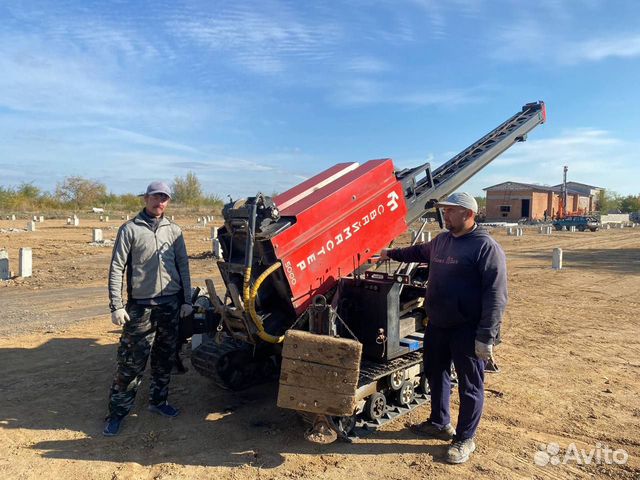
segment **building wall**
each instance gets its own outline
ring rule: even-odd
[[[530,218],[537,220],[542,220],[544,217],[545,210],[547,210],[548,204],[548,196],[546,192],[532,192],[532,204]]]
[[[580,210],[586,213],[590,212],[591,210],[591,206],[590,197],[586,196],[579,196],[577,202],[577,210]]]
[[[544,220],[545,209],[547,212],[547,219],[550,219],[557,214],[560,203],[560,194],[553,192],[545,192],[518,190],[520,191],[506,190],[492,190],[487,192],[486,215],[488,221],[494,221],[516,222],[523,218],[522,211],[522,200],[527,198],[530,202],[530,206],[529,219],[536,220]],[[590,209],[590,197],[576,194],[567,194],[568,211],[576,211],[581,208],[588,213]]]
[[[517,191],[505,190],[499,191],[488,191],[487,196],[486,211],[487,221],[493,221],[516,222],[522,218],[522,200],[527,198],[530,202],[530,213],[534,206],[532,199],[532,192],[528,191]]]
[[[566,213],[574,213],[576,212],[584,214],[589,213],[591,206],[590,197],[577,194],[567,194],[567,204]],[[557,205],[559,204],[560,196],[558,194],[558,198]],[[556,207],[556,213],[557,211],[557,206]]]

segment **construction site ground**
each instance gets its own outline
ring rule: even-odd
[[[509,303],[502,330],[503,342],[496,350],[501,373],[487,375],[485,410],[477,436],[477,450],[468,463],[456,466],[445,464],[446,443],[417,437],[407,425],[427,419],[430,406],[424,406],[351,444],[316,445],[306,442],[296,413],[275,407],[277,384],[264,384],[237,394],[220,389],[193,371],[172,378],[170,400],[183,411],[175,420],[158,417],[146,411],[148,377],[141,388],[133,414],[125,420],[121,434],[111,439],[101,436],[108,389],[113,375],[119,330],[110,323],[106,283],[111,247],[92,244],[92,228],[102,228],[106,241],[114,239],[121,221],[101,222],[96,218],[82,218],[79,227],[67,227],[65,219],[47,219],[33,232],[25,231],[26,219],[0,222],[0,247],[9,251],[11,270],[18,270],[18,248],[33,248],[33,277],[0,282],[0,478],[25,479],[61,478],[80,479],[285,479],[528,478],[596,478],[639,479],[640,469],[640,228],[613,229],[594,232],[554,232],[549,236],[538,235],[536,228],[526,229],[523,237],[507,236],[502,228],[492,232],[507,253],[509,276]],[[221,283],[211,253],[210,230],[190,218],[175,218],[184,227],[194,285],[204,286],[205,277]],[[564,250],[564,269],[551,270],[552,249],[557,246]],[[586,454],[595,451],[590,461],[564,457],[571,445]],[[616,460],[629,456],[624,464],[614,463],[605,448],[618,451]],[[457,415],[457,393],[453,394],[453,417]]]

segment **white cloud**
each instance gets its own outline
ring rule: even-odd
[[[596,62],[612,58],[634,58],[640,56],[640,34],[633,32],[621,32],[605,35],[597,34],[579,39],[568,38],[565,31],[561,29],[559,25],[551,26],[531,18],[519,20],[516,25],[498,28],[492,38],[488,40],[490,45],[488,51],[490,56],[498,60],[511,63],[526,62],[545,64],[555,64],[567,66],[588,62]]]
[[[604,166],[613,152],[623,151],[630,147],[622,141],[614,137],[607,131],[589,128],[580,128],[562,132],[559,137],[540,140],[529,140],[523,144],[523,148],[512,148],[504,154],[501,164],[508,166],[525,166],[533,164],[540,164],[545,167],[559,162],[563,164],[574,163],[578,166],[587,164],[596,159]]]
[[[563,167],[568,165],[568,180],[599,186],[626,194],[633,194],[639,191],[634,173],[635,167],[640,160],[640,145],[636,145],[620,140],[607,131],[589,128],[581,128],[563,132],[557,137],[538,140],[532,138],[521,144],[516,144],[501,156],[496,159],[464,186],[479,194],[483,188],[506,181],[555,185],[561,183],[563,175]]]
[[[532,132],[526,142],[515,144],[460,187],[459,191],[467,191],[475,195],[484,195],[483,188],[508,181],[545,185],[556,185],[562,182],[564,165],[568,166],[568,180],[597,186],[612,190],[625,195],[640,193],[635,174],[636,166],[640,161],[640,145],[627,142],[618,138],[610,132],[601,129],[587,128],[578,128],[562,132],[556,137],[537,139],[538,131]],[[433,170],[457,154],[458,152],[447,151],[429,155],[426,160],[419,158],[393,158],[397,169],[416,167],[425,161],[429,161]]]
[[[230,194],[234,199],[245,196],[254,196],[258,191],[270,196],[274,192],[281,193],[320,172],[313,170],[318,161],[311,161],[307,155],[299,154],[287,154],[266,152],[262,154],[238,155],[218,155],[202,160],[207,166],[196,171],[206,190],[225,197]]]
[[[3,73],[0,77],[0,105],[12,110],[54,113],[61,111],[100,114],[117,113],[126,103],[126,95],[111,84],[103,80],[97,73],[100,69],[90,61],[70,55],[63,56],[50,51],[42,41],[28,38],[27,43],[14,39],[14,47],[12,51],[3,50],[0,54],[0,69]],[[6,43],[8,39],[1,39],[2,43]]]
[[[391,65],[387,62],[380,59],[369,56],[361,56],[348,61],[345,66],[346,70],[358,73],[379,73],[391,70]]]
[[[280,73],[285,70],[290,62],[316,62],[332,56],[338,40],[342,35],[340,27],[336,24],[306,21],[301,19],[282,5],[270,4],[271,8],[268,15],[253,8],[235,5],[225,11],[218,11],[210,15],[202,15],[198,18],[184,19],[177,17],[167,22],[168,27],[174,35],[194,42],[214,52],[222,52],[238,64],[257,73],[268,74]]]
[[[442,3],[442,2],[430,0],[411,0],[411,2],[426,12],[430,27],[429,31],[434,38],[441,38],[445,36],[447,28],[447,17],[444,11],[447,8]]]
[[[498,26],[487,40],[488,44],[487,53],[491,58],[509,63],[530,62],[541,63],[548,62],[556,56],[557,39],[551,40],[552,33],[544,30],[544,26],[533,19],[529,18],[520,20],[512,26]]]
[[[433,171],[436,164],[435,159],[435,155],[431,152],[422,157],[415,157],[394,159],[394,165],[397,170],[405,169],[410,168],[414,168],[427,162],[430,163],[431,168]]]
[[[380,104],[398,105],[412,107],[421,107],[442,105],[449,106],[476,103],[483,100],[483,95],[478,93],[478,87],[466,89],[443,89],[398,91],[398,88],[390,83],[364,78],[360,78],[342,82],[334,87],[335,89],[330,95],[330,99],[338,105],[357,106]]]
[[[605,38],[596,38],[580,42],[573,43],[566,46],[566,53],[561,53],[562,58],[566,58],[567,62],[590,61],[600,61],[609,58],[631,58],[640,56],[640,34],[620,34],[617,36],[613,36]]]
[[[192,153],[198,153],[198,150],[190,146],[138,133],[113,127],[106,127],[107,131],[115,134],[117,138],[116,141],[121,141],[130,142],[136,144],[150,146],[165,149],[182,151]]]
[[[46,40],[48,46],[64,45],[66,53],[75,56],[81,54],[96,55],[105,60],[108,56],[115,62],[127,58],[133,58],[137,61],[143,61],[170,56],[172,50],[161,37],[143,34],[136,20],[143,20],[148,23],[152,23],[154,19],[153,13],[145,10],[142,18],[137,18],[136,12],[130,10],[125,14],[117,9],[117,5],[101,5],[94,9],[89,9],[80,4],[76,5],[72,2],[39,2],[35,0],[28,2],[14,2],[4,6],[8,19],[0,27],[0,31],[10,35],[32,35]],[[106,11],[101,11],[100,7],[105,7]]]
[[[192,93],[185,95],[177,89],[168,89],[151,85],[142,86],[122,78],[126,73],[126,66],[112,67],[112,57],[96,55],[89,56],[64,50],[64,45],[50,45],[44,39],[17,35],[11,39],[12,49],[0,49],[0,106],[14,112],[36,114],[47,117],[60,119],[63,123],[76,122],[80,124],[111,119],[120,123],[133,120],[142,125],[154,125],[170,123],[185,126],[200,121],[208,110],[213,110],[211,102],[204,107]],[[9,44],[9,39],[0,36],[0,44]]]
[[[255,194],[256,187],[267,193],[284,190],[299,182],[295,175],[306,174],[303,165],[313,165],[306,155],[295,149],[289,152],[264,152],[248,155],[228,153],[234,149],[227,146],[200,145],[196,148],[182,143],[128,130],[89,123],[78,125],[72,123],[63,127],[50,120],[16,126],[15,117],[0,116],[0,184],[6,186],[32,181],[44,190],[53,191],[57,182],[72,174],[102,181],[115,193],[138,192],[154,177],[170,181],[177,176],[183,176],[189,171],[195,172],[202,181],[207,191],[222,195],[231,194],[235,197]]]

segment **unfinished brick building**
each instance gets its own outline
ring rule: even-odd
[[[547,186],[514,182],[505,182],[483,189],[486,193],[486,221],[497,221],[516,222],[523,219],[532,220],[540,220],[549,219],[557,213],[561,196],[561,185]],[[567,182],[567,211],[593,212],[598,210],[598,201],[601,188],[575,182]]]

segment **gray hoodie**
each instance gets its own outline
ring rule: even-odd
[[[150,301],[154,298],[181,295],[181,302],[191,304],[191,286],[187,252],[183,235],[179,226],[162,217],[154,223],[144,211],[121,226],[118,232],[114,246],[109,273],[109,288],[110,308],[113,310],[125,307],[122,296],[124,274],[126,270],[127,280],[127,301]]]
[[[435,327],[453,327],[465,324],[476,325],[476,339],[485,343],[494,343],[499,336],[499,331],[503,314],[507,303],[507,275],[505,254],[497,242],[483,228],[477,228],[461,237],[455,237],[449,232],[439,234],[430,242],[405,248],[393,249],[388,252],[388,256],[392,259],[405,262],[421,262],[429,264],[429,274],[425,299],[425,307],[429,320]]]

